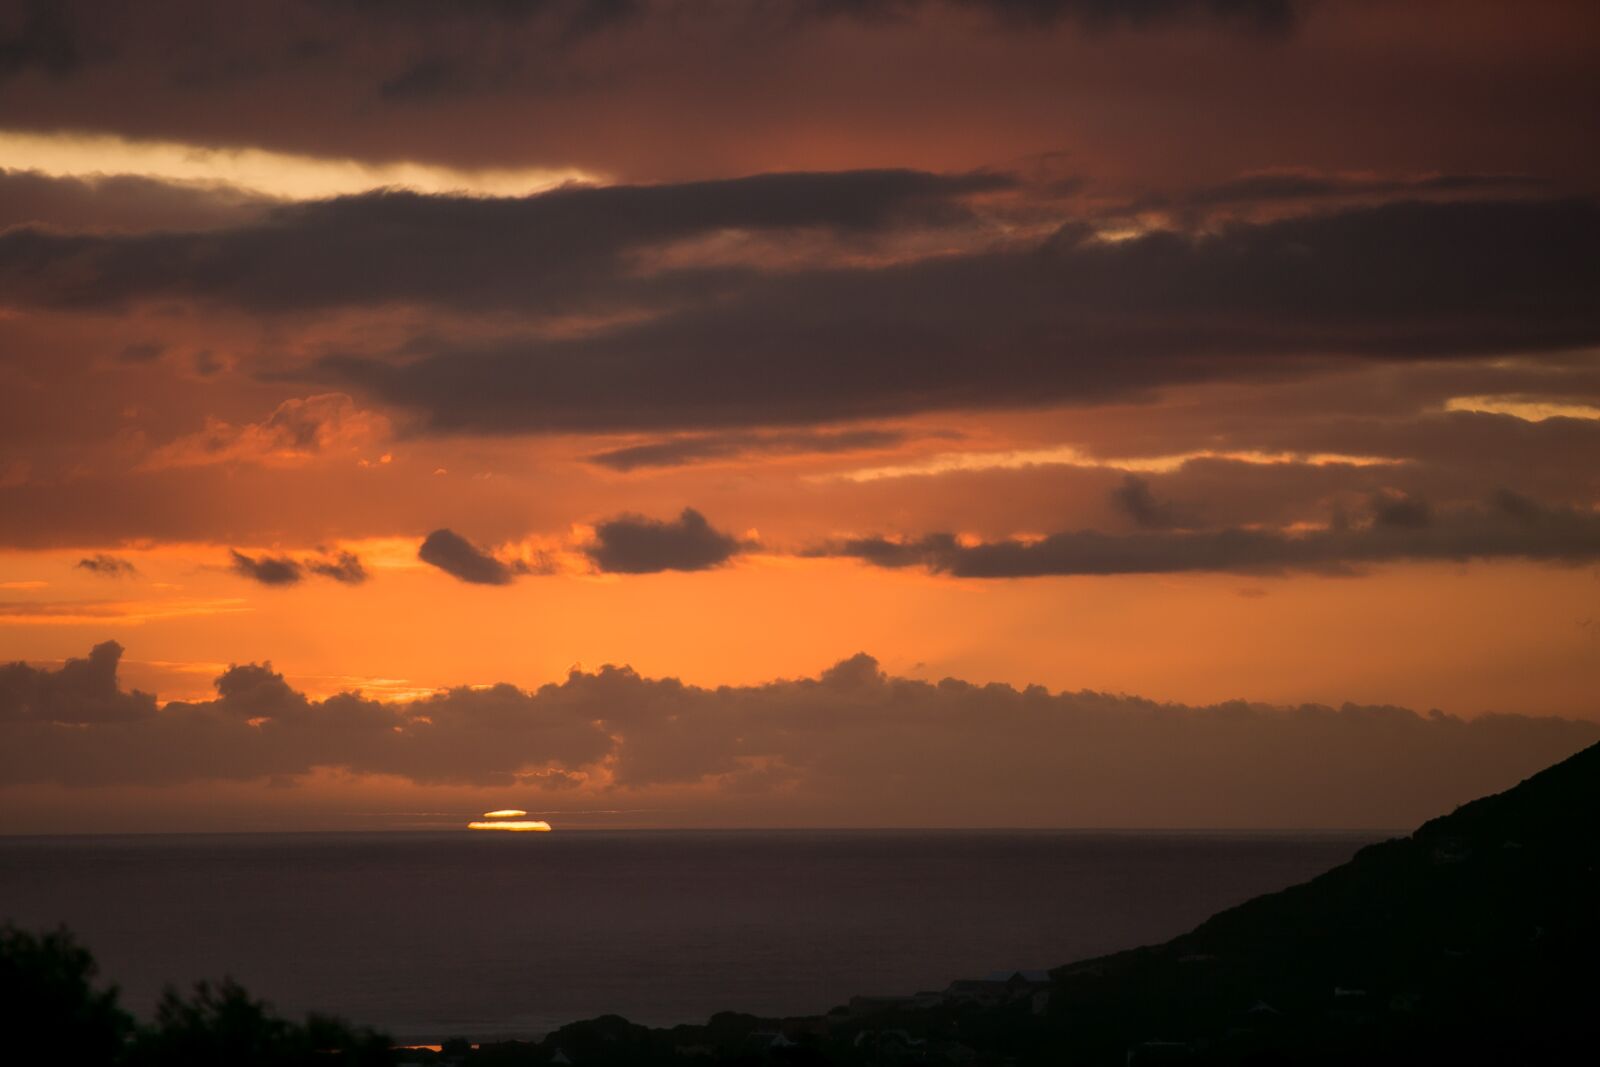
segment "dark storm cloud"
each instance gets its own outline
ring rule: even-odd
[[[509,585],[517,572],[514,568],[481,550],[459,535],[448,529],[442,528],[430,533],[419,548],[418,558],[464,582],[474,584]]]
[[[1160,232],[1112,244],[1086,239],[1074,229],[1029,250],[954,255],[884,267],[718,276],[712,301],[594,336],[477,348],[447,348],[406,362],[331,356],[320,364],[321,374],[423,413],[435,430],[494,433],[692,428],[878,417],[936,409],[1025,406],[1133,397],[1165,385],[1218,379],[1280,377],[1334,358],[1406,360],[1559,350],[1600,343],[1600,209],[1591,201],[1406,203],[1261,224],[1238,224],[1210,236]]]
[[[870,656],[856,655],[811,678],[707,689],[610,666],[529,692],[508,685],[451,689],[409,704],[385,704],[349,692],[317,702],[294,690],[269,664],[232,666],[218,678],[213,700],[155,706],[152,697],[115,690],[115,645],[57,671],[1,666],[0,785],[157,786],[206,781],[292,780],[321,767],[400,777],[419,784],[583,788],[638,800],[688,796],[726,823],[750,816],[816,825],[1383,826],[1399,825],[1508,784],[1595,741],[1600,724],[1492,714],[1468,720],[1392,707],[1307,705],[1284,709],[1239,701],[1196,707],[1100,694],[888,676]]]
[[[744,548],[737,538],[712,528],[703,515],[691,508],[685,508],[676,520],[657,520],[637,515],[624,515],[595,524],[595,543],[585,550],[599,570],[612,573],[644,574],[665,571],[696,571],[710,569],[724,564]]]
[[[137,574],[137,570],[131,562],[125,559],[104,553],[97,553],[76,562],[75,567],[97,575],[108,577],[128,577]]]
[[[887,448],[904,442],[908,435],[899,431],[898,430],[797,431],[761,434],[751,433],[706,434],[683,436],[610,450],[587,457],[589,462],[621,472],[652,468],[678,467],[711,460],[773,455],[834,453]]]
[[[859,236],[897,228],[951,224],[971,218],[962,198],[1013,184],[1005,175],[942,176],[905,169],[832,173],[787,173],[659,186],[566,187],[523,198],[440,197],[391,190],[276,207],[261,222],[220,231],[140,234],[67,234],[22,227],[0,235],[0,278],[7,302],[63,307],[110,307],[143,300],[190,298],[263,311],[411,302],[450,307],[571,313],[581,307],[613,306],[708,284],[698,271],[677,287],[665,279],[639,280],[626,252],[729,229],[779,231],[818,228]]]
[[[36,668],[18,661],[0,666],[0,724],[18,723],[73,724],[120,722],[145,718],[156,713],[155,697],[144,692],[120,690],[117,680],[117,666],[124,648],[113,640],[95,646],[86,659],[69,658],[59,670]]]
[[[231,569],[237,574],[262,584],[272,586],[283,586],[297,584],[303,576],[301,565],[287,557],[258,556],[252,557],[234,550],[229,550],[232,561]]]
[[[857,558],[877,566],[895,568],[915,566],[960,578],[1018,578],[1054,575],[1139,574],[1214,571],[1340,570],[1383,562],[1517,558],[1571,564],[1600,560],[1600,514],[1543,506],[1517,494],[1500,493],[1487,506],[1435,515],[1424,503],[1409,497],[1379,496],[1365,525],[1335,523],[1326,529],[1302,533],[1250,528],[1110,534],[1092,529],[1055,533],[1038,540],[1002,540],[969,546],[950,534],[934,534],[910,542],[873,537],[847,540],[815,553]]]

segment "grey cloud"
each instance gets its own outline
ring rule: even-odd
[[[539,77],[528,68],[549,65],[556,55],[603,31],[642,19],[652,6],[645,0],[494,0],[484,2],[440,5],[428,3],[374,4],[358,0],[353,7],[364,12],[378,12],[382,21],[398,20],[413,39],[413,58],[401,69],[378,84],[374,95],[386,104],[424,104],[507,89],[523,76]],[[465,24],[482,34],[501,34],[523,30],[532,23],[542,29],[534,44],[504,51],[441,47],[438,42]]]
[[[234,550],[230,550],[233,571],[241,576],[268,586],[283,586],[297,584],[302,579],[302,568],[297,562],[287,557],[258,556],[252,557]]]
[[[1163,529],[1178,525],[1171,502],[1157,500],[1152,492],[1148,481],[1138,476],[1130,474],[1125,476],[1121,484],[1111,491],[1110,497],[1112,504],[1125,513],[1137,526],[1147,529]]]
[[[1259,224],[1237,224],[1209,237],[1160,232],[1107,245],[1071,233],[1027,250],[955,255],[886,267],[720,275],[712,301],[592,337],[441,349],[416,358],[328,357],[318,373],[421,413],[435,431],[508,433],[689,429],[884,417],[922,411],[1136,398],[1178,383],[1287,376],[1325,369],[1333,360],[1413,360],[1559,351],[1599,342],[1600,207],[1589,201],[1397,204]]]
[[[1570,564],[1600,560],[1600,515],[1561,508],[1546,508],[1519,496],[1500,494],[1488,508],[1462,509],[1435,516],[1423,503],[1407,497],[1380,497],[1367,525],[1334,524],[1326,529],[1304,533],[1248,528],[1110,534],[1091,529],[1056,533],[1036,541],[1002,540],[970,546],[943,532],[907,542],[881,538],[850,539],[816,550],[816,554],[853,557],[878,566],[893,568],[916,566],[961,578],[1012,578],[1060,575],[1168,573],[1191,571],[1251,572],[1293,569],[1338,570],[1391,561],[1520,558]]]
[[[269,662],[261,664],[232,665],[213,681],[219,697],[214,706],[220,712],[234,719],[274,718],[291,719],[302,715],[310,709],[310,702],[301,694],[293,690]]]
[[[66,784],[172,784],[210,780],[244,780],[302,775],[319,766],[344,767],[355,773],[400,775],[420,783],[508,784],[522,771],[590,765],[607,754],[611,741],[593,721],[593,708],[575,708],[557,699],[544,701],[510,686],[453,689],[410,704],[382,704],[352,692],[315,702],[291,688],[269,664],[234,665],[216,679],[215,700],[167,703],[158,714],[148,694],[116,694],[130,709],[114,718],[107,713],[106,679],[115,690],[116,645],[96,649],[93,699],[78,700],[84,661],[71,661],[62,672],[39,672],[18,663],[0,669],[0,712],[6,752],[0,754],[0,784],[59,782]],[[25,696],[20,715],[10,710],[17,678],[49,695],[50,704]],[[55,722],[103,723],[105,730],[62,731]],[[50,765],[29,767],[35,758]]]
[[[1494,508],[1503,514],[1525,523],[1537,522],[1544,515],[1545,509],[1535,501],[1511,490],[1501,489],[1492,496],[1491,501]]]
[[[135,715],[0,716],[0,784],[163,785],[207,781],[292,780],[318,767],[399,776],[418,783],[589,790],[607,806],[691,802],[708,821],[836,825],[1229,826],[1397,826],[1511,783],[1600,739],[1600,723],[1492,714],[1468,720],[1380,705],[1273,707],[1239,701],[1196,707],[1102,694],[897,678],[859,654],[812,678],[706,689],[610,666],[529,692],[507,685],[452,689],[410,704],[384,704],[351,692],[316,702],[297,692],[269,665],[234,666],[218,678],[216,699],[154,707],[139,693]],[[59,686],[64,673],[21,668],[33,684]],[[0,668],[9,680],[21,665]],[[63,731],[55,721],[82,722]]]
[[[1065,20],[1091,30],[1115,27],[1154,28],[1174,22],[1200,22],[1279,34],[1295,25],[1301,0],[772,0],[756,5],[730,0],[686,6],[666,0],[475,0],[448,4],[346,0],[239,4],[253,13],[237,20],[206,21],[202,5],[174,0],[139,5],[72,0],[27,0],[9,26],[0,22],[0,80],[34,68],[61,79],[93,64],[118,66],[128,75],[165,59],[165,67],[144,71],[183,83],[254,81],[280,74],[290,65],[349,66],[354,54],[386,44],[407,58],[368,90],[374,98],[396,102],[428,101],[441,95],[498,88],[513,76],[556,63],[591,36],[618,27],[649,23],[654,34],[677,40],[686,26],[701,31],[742,25],[794,29],[808,23],[844,17],[875,23],[907,22],[926,11],[952,7],[983,12],[995,28],[1027,30]],[[517,47],[486,75],[473,72],[461,42],[476,42],[481,66],[485,36],[514,33]],[[169,23],[191,27],[188,35],[162,40],[156,34]],[[140,11],[155,7],[166,19],[139,19]]]
[[[1466,173],[1389,177],[1284,171],[1249,174],[1220,183],[1198,187],[1172,197],[1150,197],[1133,206],[1140,208],[1168,206],[1212,207],[1239,204],[1260,204],[1353,197],[1419,197],[1431,195],[1500,193],[1538,190],[1548,183],[1531,175]]]
[[[299,583],[307,573],[329,578],[344,584],[355,585],[366,581],[369,575],[359,557],[347,551],[299,560],[286,556],[252,556],[230,549],[231,569],[237,574],[267,586],[287,586]]]
[[[905,442],[907,435],[899,431],[865,429],[838,431],[794,431],[770,433],[729,433],[680,436],[609,450],[586,457],[590,462],[622,472],[651,468],[678,467],[709,460],[783,454],[822,454],[886,448]]]
[[[96,554],[80,559],[74,567],[99,575],[109,577],[128,577],[137,574],[137,570],[131,562],[123,558],[103,553]]]
[[[1376,526],[1403,529],[1421,529],[1429,526],[1433,519],[1432,509],[1426,500],[1402,493],[1380,493],[1374,497],[1371,503],[1372,518]],[[1531,510],[1523,517],[1530,521],[1538,518],[1537,513]]]
[[[1024,26],[1066,18],[1077,20],[1090,28],[1117,26],[1149,27],[1176,20],[1203,21],[1234,24],[1248,28],[1271,31],[1287,31],[1296,22],[1305,0],[955,0],[961,5],[991,12],[1003,21]]]
[[[69,658],[59,670],[36,668],[21,662],[0,665],[0,725],[15,723],[65,724],[78,725],[127,721],[147,718],[155,713],[155,697],[139,691],[124,691],[119,688],[116,675],[123,648],[114,640],[95,645],[86,659]]]
[[[460,580],[472,584],[509,585],[517,572],[514,568],[478,548],[461,536],[446,528],[441,528],[430,533],[419,548],[418,558],[440,569]]]
[[[30,68],[37,68],[56,78],[75,72],[82,60],[75,13],[53,0],[24,0],[0,25],[0,82]]]
[[[1440,468],[1454,468],[1492,478],[1537,483],[1549,480],[1569,486],[1581,483],[1594,464],[1587,458],[1600,451],[1600,419],[1553,418],[1533,423],[1509,415],[1474,412],[1425,413],[1412,417],[1367,417],[1307,412],[1283,419],[1265,418],[1230,431],[1227,435],[1233,447],[1306,452],[1341,452],[1394,457]],[[1565,400],[1586,399],[1577,385]]]
[[[765,17],[790,25],[816,19],[853,18],[880,24],[909,19],[929,9],[952,7],[974,10],[991,17],[997,27],[1023,29],[1070,19],[1091,30],[1116,26],[1155,27],[1174,21],[1203,21],[1271,31],[1287,30],[1295,23],[1304,0],[777,0],[742,10],[739,4],[722,6],[746,17]],[[539,15],[556,15],[562,22],[566,36],[575,37],[619,23],[670,13],[682,20],[685,9],[647,0],[586,0],[576,3],[547,0],[492,1],[485,3],[446,6],[447,14],[433,5],[400,4],[399,9],[409,17],[432,22],[491,17],[504,22],[520,22]],[[698,6],[702,19],[716,17],[719,4],[711,3]]]
[[[1592,456],[1600,453],[1600,419],[1552,418],[1534,422],[1506,415],[1464,411],[1440,412],[1445,397],[1497,392],[1475,364],[1433,365],[1426,368],[1432,394],[1397,403],[1394,409],[1363,412],[1371,397],[1406,393],[1401,383],[1409,371],[1374,367],[1354,375],[1320,376],[1251,392],[1248,398],[1173,417],[1160,407],[1096,446],[1103,455],[1152,456],[1185,451],[1199,444],[1219,450],[1324,457],[1315,463],[1240,463],[1221,458],[1195,458],[1174,471],[1141,475],[1159,500],[1172,501],[1184,526],[1279,525],[1323,519],[1335,499],[1352,512],[1368,509],[1372,495],[1387,489],[1446,507],[1483,500],[1502,486],[1553,504],[1586,509],[1595,501]],[[1013,529],[1061,529],[1073,517],[1047,507],[1043,518],[1012,524]],[[1555,378],[1571,392],[1555,398],[1568,403],[1596,403],[1581,380],[1562,373]],[[1370,467],[1328,462],[1328,454],[1376,457],[1392,461]],[[1035,491],[1043,500],[1048,488],[1040,477]],[[1097,515],[1082,525],[1102,526],[1106,521]],[[1352,381],[1368,383],[1360,390],[1349,388]]]
[[[29,224],[57,230],[110,230],[114,231],[193,230],[239,225],[262,214],[276,201],[216,183],[168,182],[136,175],[101,175],[90,177],[49,176],[36,171],[0,168],[0,229]]]
[[[224,369],[225,365],[210,349],[201,349],[193,353],[191,362],[194,372],[201,377],[212,377]]]
[[[723,565],[743,548],[738,539],[712,528],[703,515],[691,508],[685,508],[676,520],[658,520],[636,515],[624,515],[598,523],[595,528],[595,542],[585,550],[599,570],[614,573],[644,574],[670,570],[695,572]]]
[[[141,364],[151,363],[159,359],[166,350],[165,346],[155,342],[142,342],[125,345],[118,354],[118,360],[126,363]]]
[[[419,60],[393,76],[381,82],[376,89],[378,97],[389,102],[422,101],[465,93],[476,86],[481,75],[468,64],[436,56]]]
[[[308,560],[305,564],[306,569],[313,573],[347,584],[360,584],[366,581],[369,575],[359,557],[349,552],[341,552],[332,557]]]
[[[142,300],[185,298],[213,301],[262,311],[401,302],[565,313],[663,294],[679,295],[685,284],[637,278],[626,252],[724,229],[781,230],[820,228],[861,235],[904,226],[946,225],[971,218],[961,200],[969,194],[1008,187],[1013,180],[1000,174],[939,175],[905,169],[830,173],[775,173],[742,178],[650,186],[570,186],[518,199],[434,196],[391,190],[275,207],[260,222],[209,232],[122,234],[57,233],[22,227],[0,235],[0,273],[9,301],[68,307],[106,307]],[[689,271],[698,287],[708,284],[705,276]]]
[[[960,407],[1017,407],[1143,395],[1162,386],[1198,381],[1290,375],[1340,359],[1412,360],[1559,352],[1599,343],[1600,207],[1590,200],[1403,203],[1228,228],[1199,236],[1165,231],[1111,244],[1087,239],[1079,224],[1031,247],[946,255],[909,263],[777,271],[746,267],[637,269],[630,251],[725,228],[828,227],[857,233],[968,217],[962,198],[1010,179],[875,170],[834,174],[780,174],[669,186],[573,188],[510,201],[383,193],[277,208],[266,222],[217,232],[125,235],[55,234],[24,228],[0,234],[0,288],[11,301],[73,307],[190,297],[267,312],[319,306],[421,303],[528,314],[650,313],[583,337],[531,337],[489,345],[426,339],[383,358],[334,353],[304,375],[351,386],[422,414],[424,426],[446,433],[683,430],[873,418]]]

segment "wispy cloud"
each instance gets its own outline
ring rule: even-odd
[[[251,610],[246,601],[239,598],[173,598],[161,599],[108,601],[103,600],[0,602],[0,625],[53,626],[103,625],[109,622],[136,624],[178,618],[241,614]]]

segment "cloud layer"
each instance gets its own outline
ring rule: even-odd
[[[916,825],[1396,826],[1513,781],[1600,738],[1596,723],[1491,715],[1469,720],[1390,707],[1269,707],[1241,702],[1192,708],[1092,692],[1064,693],[889,677],[865,654],[841,662],[815,678],[708,690],[611,666],[529,692],[506,685],[451,689],[409,704],[385,704],[351,692],[316,702],[293,690],[269,665],[232,666],[217,679],[215,699],[159,706],[148,694],[121,692],[114,681],[120,646],[108,643],[54,671],[15,663],[0,669],[0,785],[161,786],[210,781],[293,780],[323,766],[435,785],[515,786],[518,790],[690,805],[699,819],[736,823],[747,817]]]
[[[89,308],[182,297],[262,311],[410,302],[466,309],[515,309],[527,313],[627,307],[626,300],[679,295],[683,287],[632,281],[628,252],[725,230],[790,232],[811,229],[866,235],[898,228],[956,224],[971,217],[961,198],[1012,184],[1002,174],[946,176],[906,170],[774,174],[735,179],[650,186],[565,187],[525,198],[485,198],[420,194],[392,190],[275,207],[260,221],[220,230],[122,234],[60,233],[28,226],[0,234],[0,273],[10,303]]]
[[[1590,201],[1403,203],[1258,224],[1238,224],[1213,235],[1160,231],[1109,243],[1070,225],[1036,244],[877,266],[771,272],[754,269],[687,273],[701,299],[687,299],[675,310],[578,339],[535,339],[394,358],[330,356],[319,371],[333,381],[419,413],[438,431],[500,433],[682,429],[854,419],[973,407],[1002,408],[1133,399],[1182,383],[1259,380],[1321,370],[1329,360],[1428,360],[1571,349],[1600,342],[1600,313],[1590,295],[1600,284],[1600,210]],[[670,274],[648,284],[672,288]]]
[[[932,571],[965,578],[1011,578],[1056,575],[1167,573],[1193,571],[1339,570],[1392,561],[1516,558],[1575,564],[1600,559],[1600,514],[1547,508],[1516,494],[1502,491],[1486,507],[1462,510],[1436,517],[1425,501],[1401,495],[1377,495],[1367,522],[1357,527],[1342,519],[1328,528],[1310,531],[1234,528],[1194,531],[1169,530],[1123,534],[1088,530],[1054,533],[1039,539],[967,544],[947,532],[909,541],[872,538],[846,540],[817,553],[851,556],[882,567],[924,566]],[[1146,498],[1139,482],[1126,482],[1113,493],[1141,527],[1171,526],[1162,510]]]

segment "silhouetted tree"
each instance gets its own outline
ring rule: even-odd
[[[18,1063],[63,1063],[97,1067],[114,1063],[120,1055],[133,1023],[130,1017],[118,1008],[116,987],[96,988],[93,983],[99,969],[90,953],[64,928],[39,936],[7,924],[0,927],[0,1055]]]
[[[361,1067],[391,1064],[390,1040],[368,1029],[354,1030],[339,1020],[314,1015],[302,1026],[273,1015],[267,1003],[256,999],[230,978],[219,983],[199,982],[188,999],[169,987],[158,1006],[154,1026],[140,1029],[127,1061],[131,1067],[210,1067],[226,1063],[230,1067],[286,1067],[333,1062]]]
[[[118,1006],[116,987],[95,988],[97,966],[91,954],[65,929],[39,935],[8,925],[0,925],[0,1062],[59,1064],[86,1067],[287,1067],[334,1063],[356,1067],[385,1067],[393,1062],[390,1039],[370,1029],[355,1029],[335,1018],[313,1015],[302,1025],[281,1018],[232,980],[198,984],[188,999],[171,988],[165,992],[152,1025],[136,1027],[132,1018]]]

